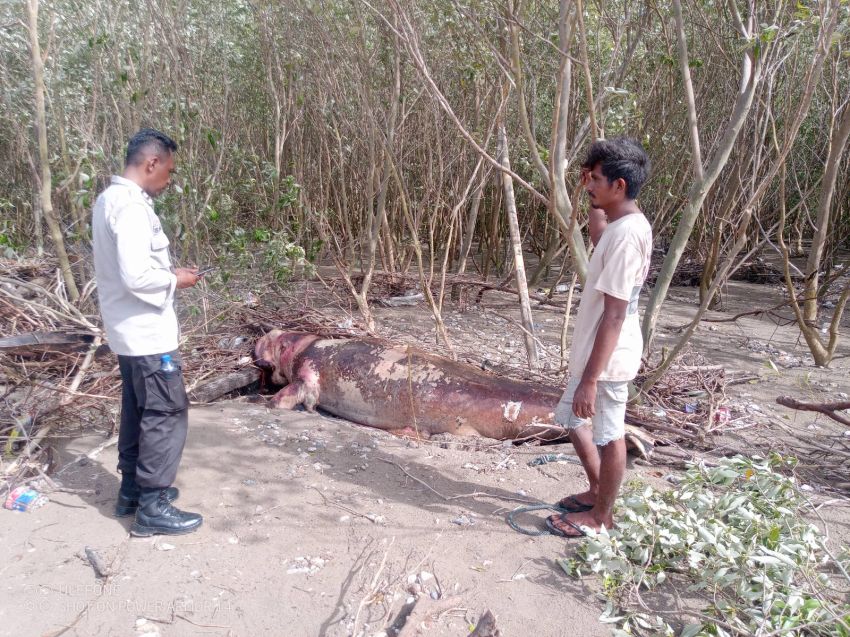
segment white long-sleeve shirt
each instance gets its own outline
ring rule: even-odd
[[[172,351],[178,348],[179,328],[173,305],[176,282],[168,250],[169,242],[154,211],[152,201],[137,183],[118,176],[113,176],[109,187],[98,196],[94,207],[92,224],[94,260],[101,312],[110,347],[116,354],[132,356],[153,355]]]

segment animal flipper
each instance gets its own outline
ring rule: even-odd
[[[289,384],[282,389],[273,397],[272,402],[273,407],[287,409],[293,409],[303,402],[304,396],[304,383],[300,381],[296,381]]]

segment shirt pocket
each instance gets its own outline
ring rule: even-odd
[[[170,244],[168,237],[166,236],[164,232],[160,231],[160,232],[153,235],[151,239],[151,249],[154,251],[166,250]]]
[[[168,248],[171,243],[163,231],[153,235],[151,239],[151,257],[160,269],[171,269],[171,262]]]

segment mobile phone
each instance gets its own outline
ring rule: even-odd
[[[199,277],[203,276],[214,270],[218,268],[218,266],[212,265],[210,266],[206,266],[198,270],[197,275]]]

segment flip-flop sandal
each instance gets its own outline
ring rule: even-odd
[[[559,515],[558,517],[560,521],[566,524],[578,533],[578,535],[568,535],[562,530],[553,524],[550,518],[546,518],[546,524],[551,534],[569,539],[578,539],[582,537],[586,537],[587,535],[583,529],[578,525],[567,519],[566,518],[566,513]]]
[[[577,500],[575,496],[570,495],[557,502],[554,508],[557,510],[567,513],[576,513],[590,511],[594,505],[583,503]]]

